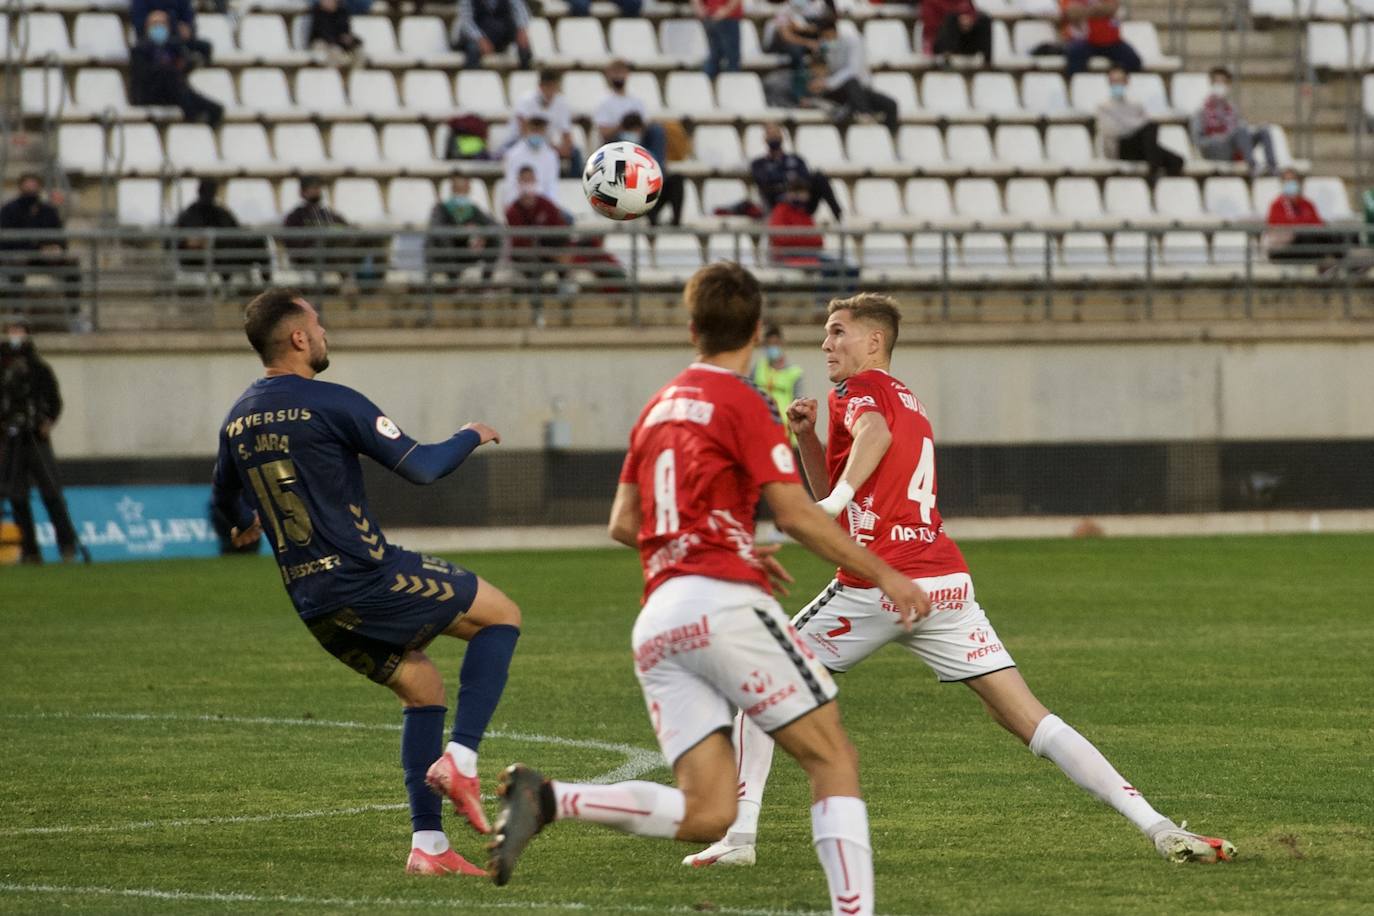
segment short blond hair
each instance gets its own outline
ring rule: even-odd
[[[855,319],[877,326],[884,334],[887,355],[890,357],[897,341],[900,322],[900,312],[896,301],[890,296],[874,293],[860,293],[852,297],[832,300],[828,307],[828,314],[832,315],[839,310],[849,311]]]

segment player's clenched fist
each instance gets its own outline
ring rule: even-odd
[[[787,417],[790,430],[795,435],[799,435],[813,431],[815,426],[818,413],[818,400],[811,398],[800,398],[793,401],[787,410]]]
[[[877,583],[898,610],[904,629],[910,630],[914,624],[929,615],[931,611],[931,605],[928,597],[924,591],[917,583],[894,571],[890,577],[890,581],[881,581]]]
[[[460,431],[471,430],[478,432],[480,437],[479,445],[484,445],[489,442],[494,441],[498,444],[500,443],[500,434],[493,428],[485,424],[477,422],[472,422],[463,426]]]

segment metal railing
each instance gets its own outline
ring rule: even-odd
[[[117,229],[28,234],[0,239],[0,312],[25,314],[39,326],[73,330],[237,329],[243,303],[270,283],[297,286],[326,310],[332,324],[361,327],[500,326],[633,326],[682,322],[681,288],[701,263],[735,259],[757,272],[777,319],[801,323],[819,319],[828,299],[862,289],[895,293],[917,320],[938,322],[1246,319],[1258,317],[1374,319],[1373,250],[1367,247],[1369,227],[1355,223],[1297,228],[1285,239],[1258,225],[1217,224],[1181,226],[878,227],[868,230],[770,230],[756,225],[703,229],[637,226],[614,232],[588,232],[584,227],[453,230]]]

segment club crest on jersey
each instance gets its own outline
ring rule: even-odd
[[[856,397],[850,399],[847,404],[844,420],[844,425],[847,430],[851,429],[860,409],[864,407],[877,407],[875,399],[870,396],[865,395]]]
[[[793,454],[791,449],[787,444],[779,443],[773,449],[771,455],[773,461],[779,472],[786,474],[790,474],[795,472],[795,463]]]
[[[395,440],[400,438],[401,432],[394,422],[384,415],[376,419],[375,427],[378,434],[388,439]]]

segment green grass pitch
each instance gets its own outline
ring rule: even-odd
[[[994,726],[965,687],[938,685],[920,663],[890,648],[841,680],[841,709],[860,752],[875,846],[880,913],[1374,914],[1374,537],[1316,535],[1288,537],[967,544],[979,599],[1045,704],[1083,731],[1163,813],[1234,840],[1240,856],[1232,865],[1186,868],[1165,863],[1132,827]],[[536,839],[507,889],[476,879],[419,879],[402,874],[409,832],[398,760],[398,709],[391,695],[329,659],[295,618],[268,559],[0,570],[4,687],[0,694],[0,913],[316,913],[320,912],[773,913],[822,910],[825,882],[810,847],[806,786],[794,764],[779,757],[766,800],[757,868],[693,871],[678,864],[696,846],[641,840],[582,824],[561,824]],[[572,780],[643,767],[654,742],[633,673],[628,643],[640,582],[632,552],[608,551],[457,556],[520,601],[526,624],[505,697],[481,753],[484,782],[515,759]],[[823,565],[792,547],[784,555],[800,582],[784,606],[797,610],[830,576]],[[443,639],[431,652],[454,688],[463,644]],[[455,846],[480,861],[483,841],[447,819]],[[669,780],[661,765],[642,778]]]

